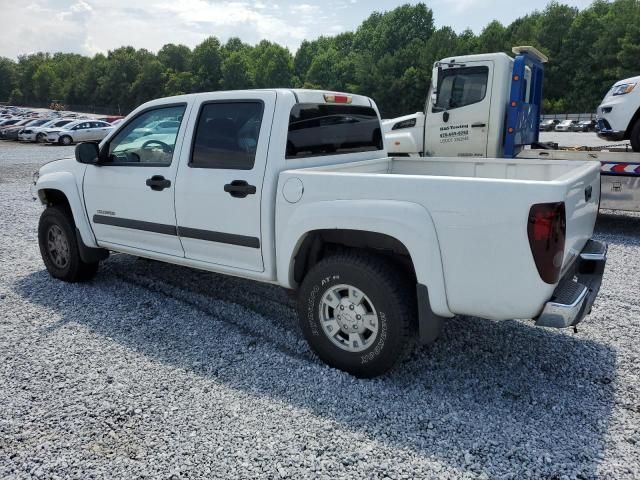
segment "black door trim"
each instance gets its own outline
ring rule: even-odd
[[[183,227],[177,227],[170,225],[142,221],[95,214],[93,217],[93,223],[132,229],[133,229],[163,234],[227,244],[241,246],[251,248],[260,248],[260,240],[256,237],[247,236]]]
[[[94,223],[139,230],[175,236],[177,235],[177,230],[175,226],[150,222],[128,219],[124,218],[99,215],[95,214],[93,218]]]
[[[242,246],[252,248],[260,248],[260,242],[257,237],[253,237],[226,233],[213,231],[203,230],[185,227],[178,227],[178,235],[182,237],[228,244]]]

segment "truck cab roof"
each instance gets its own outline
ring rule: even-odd
[[[239,98],[245,94],[251,92],[274,92],[279,95],[292,95],[295,99],[295,103],[332,103],[359,106],[375,107],[375,103],[368,97],[354,94],[325,90],[278,88],[270,89],[254,89],[225,91],[224,94],[237,93]],[[201,92],[157,99],[146,103],[140,107],[147,108],[155,105],[186,101],[213,94],[218,92]]]

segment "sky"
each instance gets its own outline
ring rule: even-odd
[[[23,53],[63,51],[91,55],[126,45],[157,51],[166,43],[180,43],[193,47],[210,35],[215,35],[223,42],[234,35],[246,42],[253,45],[263,39],[277,42],[295,52],[302,40],[354,30],[374,11],[386,11],[406,3],[418,3],[414,0],[277,0],[271,2],[264,0],[0,0],[0,56],[14,58]],[[505,24],[531,11],[544,8],[549,0],[530,0],[526,2],[515,2],[511,0],[426,0],[427,5],[432,9],[437,26],[449,25],[459,32],[468,27],[477,32],[495,18]],[[564,0],[561,2],[584,9],[590,4],[591,0]]]

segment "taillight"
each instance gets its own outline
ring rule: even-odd
[[[324,96],[325,102],[330,103],[336,103],[351,104],[352,102],[352,96],[350,95],[334,94],[324,94]]]
[[[531,207],[529,214],[527,230],[529,242],[535,263],[540,276],[545,283],[554,284],[559,280],[563,261],[566,232],[566,215],[564,202],[536,204]]]

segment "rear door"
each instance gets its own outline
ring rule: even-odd
[[[437,88],[434,94],[435,100],[430,102],[425,121],[426,154],[432,156],[486,157],[487,153],[487,145],[490,115],[491,89],[493,78],[493,61],[481,61],[479,62],[467,62],[462,66],[444,66],[439,69]]]
[[[276,92],[242,92],[244,93],[223,92],[200,95],[202,102],[196,115],[192,115],[188,131],[195,132],[188,150],[189,159],[180,163],[175,200],[178,232],[187,258],[210,263],[259,272],[264,270],[261,248],[261,196],[269,143],[271,124],[275,106]]]
[[[90,134],[89,132],[91,128],[91,122],[82,122],[72,128],[72,134],[74,142],[80,142],[87,141],[91,140]]]
[[[99,141],[103,139],[107,135],[109,131],[109,126],[105,123],[98,121],[92,121],[91,124],[91,128],[88,130],[87,135],[92,141]]]

